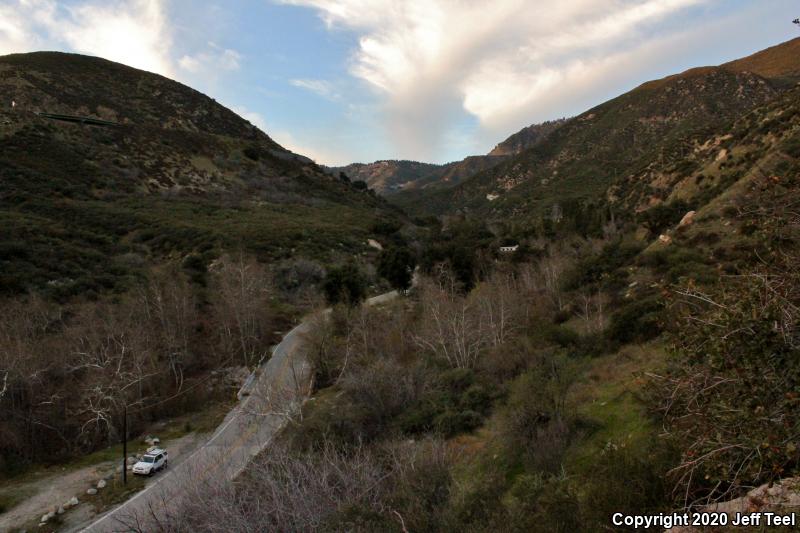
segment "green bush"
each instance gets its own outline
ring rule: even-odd
[[[654,338],[661,334],[663,327],[662,322],[663,318],[664,304],[658,297],[651,297],[630,302],[618,310],[612,316],[605,336],[612,342],[620,345],[636,342],[645,342]]]
[[[565,289],[572,290],[597,283],[628,263],[642,251],[644,244],[637,242],[624,242],[619,240],[606,245],[598,255],[592,256],[581,261],[573,272],[566,277]]]
[[[667,472],[676,464],[677,456],[674,449],[667,441],[648,442],[629,442],[621,444],[608,443],[595,461],[588,480],[584,482],[581,512],[586,529],[596,531],[608,529],[611,524],[611,516],[618,512],[626,514],[652,514],[671,511],[671,494],[672,486]]]
[[[639,215],[639,222],[647,227],[650,231],[656,235],[677,224],[687,212],[691,210],[691,206],[682,200],[678,200],[668,203],[662,203],[645,211]],[[695,168],[695,164],[691,163],[684,171],[689,172]]]
[[[367,283],[365,278],[358,266],[349,262],[348,264],[330,269],[327,274],[322,286],[329,304],[334,305],[341,303],[353,306],[358,305],[366,296]]]
[[[581,519],[578,498],[566,480],[537,473],[535,474],[524,474],[516,478],[505,498],[507,513],[509,519],[506,529],[513,532],[545,531],[556,533],[570,533],[587,530]]]

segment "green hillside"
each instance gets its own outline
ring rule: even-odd
[[[124,289],[130,278],[142,274],[143,266],[198,253],[207,263],[226,249],[244,248],[266,261],[296,255],[325,259],[365,250],[370,228],[376,220],[398,218],[394,211],[373,195],[328,175],[308,159],[285,150],[254,126],[199,92],[165,78],[97,58],[57,53],[37,53],[0,57],[0,101],[15,101],[17,107],[0,112],[0,294],[14,294],[42,288],[59,297]],[[36,114],[43,112],[104,119],[117,126],[92,126],[48,119]]]

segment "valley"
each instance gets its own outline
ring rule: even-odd
[[[259,129],[212,99],[176,81],[95,57],[45,52],[0,56],[0,101],[15,101],[0,117],[0,475],[1,527],[59,531],[62,523],[21,514],[35,509],[47,487],[29,482],[41,470],[64,468],[172,420],[228,413],[193,434],[192,455],[155,485],[86,523],[87,531],[494,531],[615,531],[608,517],[731,507],[760,487],[783,486],[780,498],[748,499],[754,510],[786,510],[800,466],[800,311],[800,38],[735,61],[691,70],[647,83],[571,118],[527,126],[487,153],[444,165],[392,160],[327,168],[285,148]],[[52,119],[52,114],[84,118],[83,123]]]

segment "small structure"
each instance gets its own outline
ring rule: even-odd
[[[502,246],[500,248],[500,252],[503,253],[512,253],[516,252],[519,248],[519,244],[514,244],[516,245]]]
[[[491,202],[492,202],[498,199],[500,195],[496,194],[490,193],[486,195],[486,199]]]
[[[15,100],[12,100],[11,103],[11,108],[13,112],[14,108],[15,110],[16,104]]]

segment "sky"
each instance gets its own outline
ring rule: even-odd
[[[58,50],[99,56],[173,78],[206,93],[258,126],[283,146],[329,166],[386,159],[408,159],[442,163],[490,151],[498,142],[527,125],[577,114],[650,80],[698,66],[724,63],[799,36],[800,29],[790,22],[800,15],[800,0],[225,0],[0,0],[0,55],[41,50]]]

